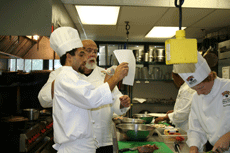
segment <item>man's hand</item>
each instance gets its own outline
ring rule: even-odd
[[[120,100],[120,105],[121,103],[120,108],[126,107],[129,107],[130,105],[130,97],[128,95],[124,95],[119,98]]]
[[[221,137],[220,138],[215,144],[212,150],[212,151],[222,153],[229,150],[230,140],[230,132],[227,133]]]
[[[115,71],[114,76],[117,80],[118,78],[118,82],[122,80],[125,76],[127,76],[129,68],[128,65],[128,63],[124,62],[119,65],[117,67]]]
[[[173,111],[174,110],[169,110],[166,114],[172,113]]]
[[[155,119],[154,123],[156,124],[160,122],[165,120],[164,117],[159,117]]]
[[[191,146],[189,152],[190,153],[199,153],[198,150],[199,149],[195,146]]]
[[[129,68],[128,65],[129,64],[124,62],[119,65],[117,67],[114,74],[111,78],[107,75],[106,76],[104,82],[107,82],[109,85],[111,92],[120,80],[121,81],[125,76],[127,76]]]
[[[154,123],[156,123],[156,124],[161,121],[166,121],[164,120],[168,121],[169,119],[168,115],[167,115],[163,117],[159,117],[155,119]]]
[[[111,76],[107,74],[105,76],[104,83],[108,81],[112,76]]]

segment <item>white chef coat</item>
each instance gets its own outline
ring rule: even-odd
[[[91,109],[92,115],[92,119],[96,122],[93,125],[96,137],[99,142],[99,146],[104,146],[113,145],[112,136],[113,130],[112,125],[112,121],[113,113],[115,113],[118,115],[122,115],[128,111],[129,107],[127,108],[120,109],[120,102],[119,97],[123,96],[122,95],[122,94],[118,89],[116,86],[112,92],[113,97],[115,102],[112,104],[106,105],[93,109]],[[105,73],[104,75],[101,71],[106,70],[97,66],[93,71],[87,78],[88,83],[89,82],[96,87],[98,87],[104,83]]]
[[[192,97],[193,95],[196,91],[190,88],[187,84],[188,83],[184,83],[180,88],[178,92],[178,93],[173,113],[169,113],[168,116],[170,120],[175,126],[180,128],[187,132],[188,128],[188,120],[191,107]]]
[[[200,151],[202,147],[207,141],[208,140],[213,146],[218,141],[220,137],[229,132],[230,132],[230,91],[230,80],[228,79],[222,79],[217,77],[214,81],[214,84],[211,91],[208,95],[202,95],[194,94],[192,102],[191,111],[189,118],[189,123],[188,138],[187,143],[189,146],[197,146]],[[225,152],[226,153],[230,153],[230,150]]]
[[[94,135],[91,117],[90,109],[99,107],[100,106],[112,103],[112,95],[108,83],[105,83],[97,88],[81,78],[85,75],[81,75],[69,66],[63,66],[62,71],[58,75],[55,80],[54,87],[53,110],[53,117],[54,139],[55,143],[54,148],[58,150],[58,152],[67,152],[82,153],[82,149],[85,152],[91,152],[96,150],[96,145],[93,145],[94,139],[96,140],[96,137]],[[86,146],[90,146],[90,148],[86,148]],[[85,143],[79,143],[84,142]]]
[[[120,109],[120,102],[119,97],[122,96],[121,92],[119,91],[117,87],[116,86],[112,92],[115,102],[111,105],[105,105],[92,110],[93,118],[95,122],[94,126],[95,134],[99,143],[98,146],[103,146],[112,145],[112,117],[114,111],[117,115],[122,115],[128,111],[129,107],[127,108]],[[62,71],[63,67],[61,67],[56,70],[51,72],[48,80],[44,86],[42,88],[39,93],[38,98],[40,102],[40,104],[44,107],[52,107],[53,103],[51,95],[51,87],[53,80],[55,80],[58,74]],[[101,71],[105,69],[103,69],[97,66],[93,71],[88,77],[86,77],[87,81],[89,82],[96,87],[100,86],[104,81],[105,74],[101,73]]]
[[[49,76],[49,78],[46,83],[42,88],[39,93],[38,96],[39,101],[42,107],[47,108],[52,107],[53,105],[53,100],[51,94],[51,89],[52,83],[56,78],[58,74],[62,71],[63,67],[61,67],[56,70],[51,72]]]

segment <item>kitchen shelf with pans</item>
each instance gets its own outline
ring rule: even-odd
[[[141,83],[145,83],[146,84],[152,82],[158,81],[169,82],[173,81],[174,80],[169,80],[155,79],[135,79],[135,82],[133,82],[137,84]]]
[[[142,64],[155,65],[166,65],[165,62],[136,62],[136,64]]]

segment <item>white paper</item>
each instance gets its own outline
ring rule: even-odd
[[[146,102],[146,99],[142,98],[133,98],[134,101],[138,101],[140,103]]]
[[[129,71],[127,76],[123,79],[122,83],[128,85],[133,86],[135,73],[136,67],[136,63],[134,55],[132,50],[123,49],[121,50],[115,50],[114,53],[117,59],[120,64],[123,62],[127,62],[129,67]]]

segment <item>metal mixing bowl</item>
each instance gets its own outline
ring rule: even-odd
[[[146,114],[134,114],[133,117],[134,118],[145,120],[145,123],[148,124],[152,122],[153,118],[153,116]]]
[[[153,135],[154,131],[155,128],[150,125],[142,124],[120,124],[116,126],[119,130],[122,134],[123,133],[126,139],[129,140],[142,141],[147,139],[151,136]]]
[[[127,118],[123,118],[121,121],[121,123],[130,124],[142,124],[146,122],[146,121],[141,119]]]

